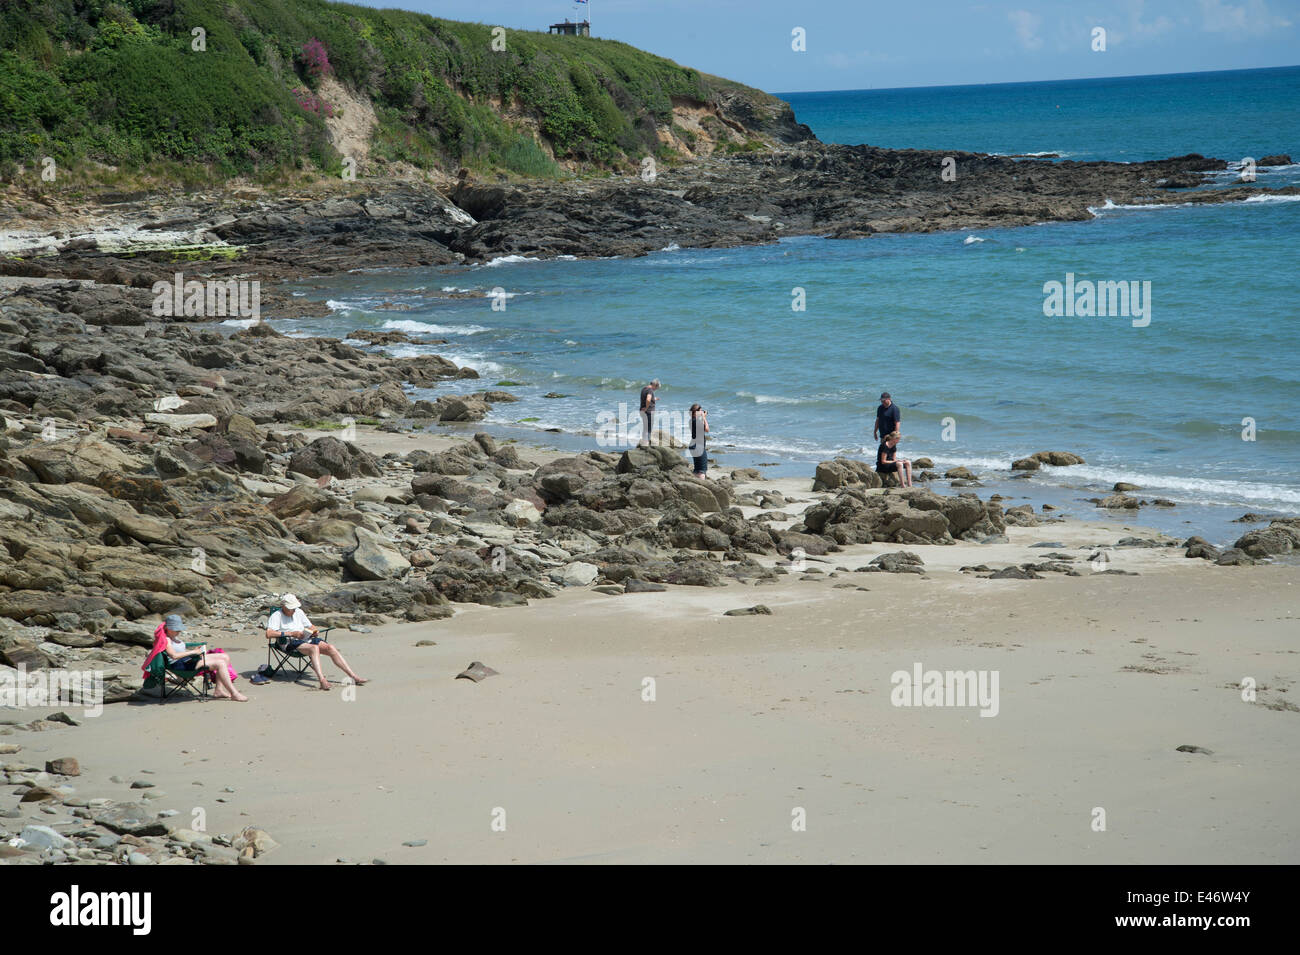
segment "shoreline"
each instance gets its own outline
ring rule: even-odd
[[[0,819],[10,836],[43,824],[73,841],[68,849],[17,849],[0,863],[125,861],[132,852],[156,864],[280,864],[479,862],[864,861],[1055,861],[1059,845],[1095,862],[1295,861],[1290,848],[1268,835],[1285,823],[1266,793],[1288,790],[1300,773],[1288,747],[1292,669],[1286,666],[1299,566],[1215,567],[1172,546],[1115,546],[1139,533],[1144,544],[1176,544],[1133,524],[1071,520],[1005,528],[1005,542],[848,544],[794,566],[789,553],[754,554],[747,577],[633,593],[576,582],[526,606],[456,602],[428,620],[403,621],[397,604],[341,613],[307,596],[307,607],[371,684],[318,693],[283,679],[244,689],[253,699],[241,704],[128,702],[72,727],[44,720],[42,708],[0,709],[5,781],[54,793]],[[889,706],[889,675],[914,663],[945,669],[993,666],[1002,676],[998,719]],[[237,586],[190,618],[196,636],[227,650],[246,678],[265,652],[252,619],[264,596]],[[722,481],[749,521],[771,511],[760,496],[779,493],[788,527],[835,492],[809,492],[807,479]],[[415,451],[454,456],[465,437],[358,425],[354,444],[380,462]],[[1144,821],[1140,835],[1093,843],[1087,813],[1099,803],[1118,816],[1148,815],[1177,792],[1180,812],[1167,828]],[[1060,740],[1082,721],[1101,720],[1074,784],[1057,779]],[[331,488],[380,508],[405,478],[386,475],[332,481]],[[323,749],[266,729],[267,712],[313,720],[331,744]],[[1164,715],[1141,741],[1126,735],[1155,692]],[[1237,671],[1260,674],[1258,706],[1232,702]],[[527,467],[565,465],[566,453],[513,444]],[[144,759],[136,740],[166,714],[168,742]],[[1004,842],[995,835],[1011,818],[1031,818],[1036,839]],[[818,823],[802,843],[788,838],[791,808],[804,808]],[[93,800],[155,820],[135,836]],[[1256,820],[1229,840],[1213,822],[1225,810]],[[980,768],[956,778],[949,762],[975,741]],[[39,772],[46,760],[72,756],[81,763],[77,778]],[[144,649],[108,653],[131,684]],[[481,684],[453,678],[474,659],[499,671]],[[1188,775],[1206,772],[1220,781],[1187,803]],[[710,778],[723,765],[733,783],[710,799]],[[988,580],[989,571],[1032,564],[1043,570]],[[490,829],[497,809],[506,809],[511,838]],[[731,618],[723,613],[761,605],[771,613]],[[484,541],[506,529],[464,524]],[[656,701],[641,700],[645,676],[656,679]],[[306,442],[336,431],[291,429]],[[1238,638],[1229,649],[1220,638],[1230,619]],[[732,555],[713,554],[703,562],[721,570]],[[1202,746],[1214,755],[1176,753],[1183,744]],[[1251,785],[1226,786],[1250,765]],[[1067,679],[1072,690],[1064,700],[1050,687]],[[916,554],[920,566],[896,561],[903,550]],[[188,827],[199,809],[208,831]],[[1177,643],[1151,635],[1178,628]],[[253,848],[267,833],[277,848]]]

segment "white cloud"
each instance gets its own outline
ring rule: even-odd
[[[1011,22],[1019,41],[1023,47],[1029,50],[1036,50],[1042,47],[1042,38],[1037,34],[1042,21],[1041,16],[1025,10],[1014,10],[1007,13],[1007,17]]]
[[[1273,14],[1264,0],[1247,0],[1238,6],[1218,0],[1201,0],[1202,28],[1206,32],[1257,36],[1267,34],[1275,30],[1288,28],[1293,24],[1284,17]]]
[[[1175,27],[1174,21],[1163,15],[1158,16],[1151,22],[1143,22],[1145,0],[1130,0],[1128,29],[1136,36],[1153,36],[1168,32]]]

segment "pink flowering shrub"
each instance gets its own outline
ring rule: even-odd
[[[300,107],[305,111],[329,118],[333,116],[333,109],[329,104],[309,90],[295,86],[291,92]]]
[[[312,38],[301,47],[300,58],[307,75],[315,79],[330,75],[334,72],[328,58],[328,53],[325,45],[316,38]]]

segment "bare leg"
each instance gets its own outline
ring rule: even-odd
[[[228,698],[238,702],[247,702],[247,697],[235,690],[229,675],[229,656],[224,653],[207,654],[204,662],[214,675],[217,687],[216,696],[223,698]]]
[[[327,690],[331,689],[331,685],[325,677],[321,669],[320,662],[320,645],[305,643],[298,647],[299,652],[307,655],[312,669],[319,682],[319,685],[322,690]]]
[[[901,463],[901,464],[906,476],[905,486],[909,487],[913,486],[911,461],[905,458]]]
[[[368,682],[366,679],[361,678],[349,667],[338,648],[326,643],[319,644],[321,650],[346,674],[358,685]]]

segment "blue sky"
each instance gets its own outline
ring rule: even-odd
[[[991,83],[1233,69],[1300,64],[1300,0],[1084,0],[965,2],[954,0],[805,0],[590,0],[594,35],[623,41],[693,67],[775,92]],[[585,8],[568,0],[478,0],[457,4],[439,0],[361,0],[364,5],[418,10],[449,19],[471,20],[522,29],[537,29],[566,18],[581,19]],[[791,47],[794,28],[806,31],[806,52],[795,52]],[[1105,29],[1106,51],[1092,50],[1095,27]]]

